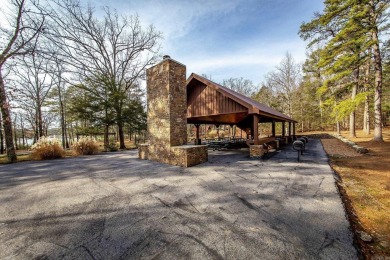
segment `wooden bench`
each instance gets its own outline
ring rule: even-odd
[[[277,139],[274,137],[267,137],[263,138],[260,138],[258,141],[258,145],[267,144],[275,141]],[[254,144],[254,140],[252,139],[248,140],[246,142],[248,146],[252,145]]]
[[[264,154],[272,151],[273,150],[277,150],[276,138],[274,137],[265,137],[263,138],[259,138],[258,143],[258,145],[263,145]],[[251,145],[254,145],[254,140],[247,140],[247,144],[250,148]]]

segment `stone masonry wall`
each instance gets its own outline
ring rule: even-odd
[[[208,153],[207,146],[205,145],[187,145],[183,146],[179,146],[171,147],[171,151],[170,164],[184,167],[188,167],[192,166],[208,161]]]
[[[149,141],[149,146],[139,146],[139,157],[142,159],[147,159],[169,164],[187,167],[207,161],[207,147],[203,146],[190,146],[184,145],[187,141],[187,104],[186,81],[186,67],[183,65],[169,58],[165,58],[163,61],[147,70],[147,98],[148,108],[147,121]]]
[[[148,160],[149,158],[149,144],[139,144],[138,147],[139,154],[139,158],[143,160]]]
[[[178,146],[187,143],[186,120],[187,120],[186,113],[187,103],[186,86],[186,67],[183,65],[171,59],[165,59],[155,66],[147,70],[147,89],[148,111],[148,130],[150,145],[159,144],[167,146]]]
[[[250,145],[250,158],[261,158],[264,154],[265,151],[264,150],[263,145]]]

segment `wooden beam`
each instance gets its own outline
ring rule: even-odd
[[[296,136],[296,124],[294,121],[293,126],[293,137],[295,140]]]
[[[285,123],[283,120],[282,125],[282,137],[285,137]]]
[[[196,138],[195,143],[196,145],[200,144],[200,140],[198,139],[200,139],[200,135],[199,131],[200,127],[200,124],[195,124],[196,130]]]
[[[288,133],[289,131],[288,136],[291,137],[291,122],[287,123],[289,124],[288,129]]]
[[[254,140],[254,144],[257,145],[259,144],[258,133],[258,126],[259,120],[258,116],[254,114],[253,117],[253,132]]]
[[[272,137],[275,137],[276,135],[275,125],[275,121],[273,119],[272,124]]]

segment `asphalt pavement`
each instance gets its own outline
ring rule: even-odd
[[[183,168],[137,159],[137,151],[128,151],[47,161],[20,163],[0,166],[0,259],[357,259],[357,253],[352,243],[352,234],[335,183],[334,177],[320,142],[311,139],[300,162],[296,161],[297,154],[289,146],[268,159],[250,159],[247,151],[210,151],[209,162],[190,168]]]

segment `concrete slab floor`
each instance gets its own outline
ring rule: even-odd
[[[296,161],[296,153],[289,147],[267,160],[250,160],[247,152],[210,151],[209,162],[190,168],[181,168],[137,159],[137,150],[49,161],[20,163],[0,166],[0,259],[312,259],[357,259],[357,253],[352,244],[352,236],[327,158],[318,140],[310,140],[300,163]]]

